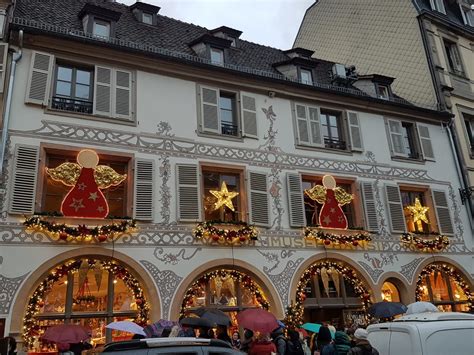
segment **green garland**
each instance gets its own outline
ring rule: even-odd
[[[426,234],[416,233],[403,233],[400,238],[402,243],[409,247],[418,249],[418,250],[431,252],[436,251],[441,251],[447,248],[450,244],[449,237],[435,233]],[[436,235],[435,239],[424,239],[418,236],[419,235],[429,236]]]
[[[234,222],[212,221],[206,221],[198,224],[193,231],[194,237],[199,239],[204,238],[210,238],[214,241],[218,241],[222,240],[225,241],[232,242],[236,241],[243,242],[250,240],[258,240],[258,231],[255,226],[249,225],[245,222]],[[241,227],[237,230],[217,228],[215,225],[225,225]]]
[[[331,244],[348,245],[359,246],[363,242],[370,242],[372,239],[369,233],[361,232],[352,235],[348,234],[337,234],[327,233],[317,228],[308,227],[304,229],[304,234],[306,238],[312,238],[316,239],[320,243],[330,247]]]

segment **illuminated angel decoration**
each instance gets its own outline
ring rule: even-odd
[[[118,173],[110,167],[102,165],[98,165],[99,158],[96,152],[91,150],[86,149],[79,152],[77,159],[77,163],[64,163],[55,168],[46,169],[47,174],[54,180],[61,182],[65,185],[73,187],[62,201],[61,208],[61,212],[64,216],[71,217],[94,218],[105,218],[109,212],[108,204],[101,190],[121,184],[125,180],[127,176]]]
[[[328,228],[347,229],[348,225],[347,219],[341,207],[351,202],[353,198],[353,195],[348,193],[343,189],[339,187],[336,187],[336,181],[331,175],[325,175],[322,180],[323,185],[316,185],[309,190],[305,190],[305,194],[310,198],[323,206],[319,214],[319,224],[323,227]]]

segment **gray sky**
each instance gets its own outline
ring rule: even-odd
[[[303,17],[306,10],[316,0],[142,0],[142,2],[153,4],[161,7],[160,14],[211,29],[224,25],[242,31],[242,38],[249,41],[285,50],[291,48]],[[133,4],[137,0],[116,0],[128,5]]]

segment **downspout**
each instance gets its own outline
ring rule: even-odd
[[[454,124],[454,118],[452,118],[447,128],[447,132],[452,152],[461,189],[465,189],[469,187],[469,183],[463,169],[462,154],[456,134],[453,128]],[[438,76],[436,72],[426,33],[426,30],[421,16],[418,16],[418,20],[423,43],[424,46],[430,72],[434,84],[435,92],[439,105],[439,109],[446,109],[446,103],[443,95],[440,90],[441,86]],[[474,209],[471,198],[468,198],[465,205],[468,213],[470,226],[472,231],[474,229]]]
[[[23,30],[19,30],[19,49],[13,53],[12,61],[10,71],[10,75],[8,84],[8,88],[5,107],[3,119],[3,126],[0,144],[0,177],[3,173],[5,155],[8,137],[9,124],[11,111],[11,107],[13,91],[16,69],[17,62],[22,58],[23,34]]]

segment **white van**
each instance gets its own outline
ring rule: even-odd
[[[437,312],[435,313],[421,313],[408,315],[398,318],[394,322],[370,325],[367,329],[368,333],[368,339],[373,347],[377,349],[381,355],[474,355],[474,315],[454,312]]]

